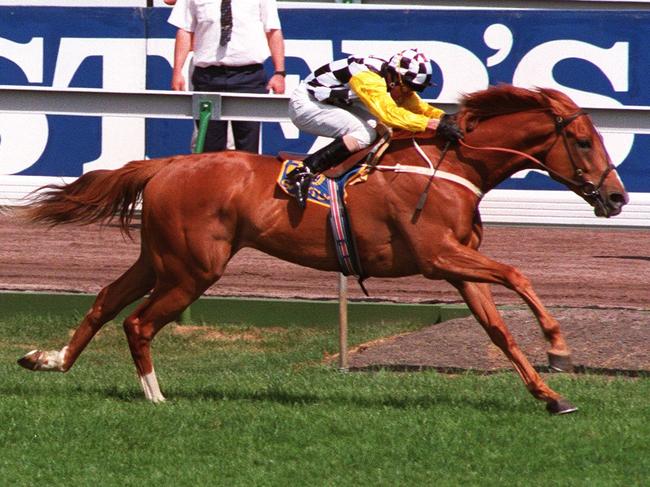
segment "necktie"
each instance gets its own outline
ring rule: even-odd
[[[220,45],[224,46],[230,41],[231,37],[233,21],[232,16],[231,4],[231,0],[221,0],[221,30]]]

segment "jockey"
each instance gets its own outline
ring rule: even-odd
[[[299,129],[315,135],[334,138],[333,142],[305,158],[303,167],[295,169],[288,174],[300,207],[305,207],[308,188],[315,175],[340,163],[352,154],[372,144],[377,136],[376,127],[378,122],[391,127],[417,132],[435,130],[449,141],[455,142],[464,136],[451,116],[423,101],[417,94],[431,84],[432,66],[427,57],[416,49],[407,49],[396,54],[387,61],[371,56],[364,58],[353,56],[326,64],[307,76],[293,92],[289,104],[289,116]]]

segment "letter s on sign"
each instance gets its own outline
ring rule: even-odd
[[[556,64],[563,60],[572,58],[585,60],[592,63],[599,68],[609,81],[616,92],[624,92],[628,90],[629,68],[629,44],[625,42],[616,42],[608,50],[585,42],[572,40],[558,40],[541,44],[533,49],[522,58],[513,75],[513,84],[524,87],[540,86],[557,89],[567,94],[579,105],[583,107],[604,108],[618,108],[623,106],[620,102],[613,98],[564,86],[554,80],[553,71]],[[634,134],[616,133],[603,133],[604,140],[613,162],[617,166],[624,161],[634,144]]]

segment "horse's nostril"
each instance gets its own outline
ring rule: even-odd
[[[627,196],[625,194],[617,193],[611,193],[609,196],[609,201],[620,207],[626,204],[627,204],[628,200]]]

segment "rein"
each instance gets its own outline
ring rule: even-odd
[[[474,150],[488,150],[514,154],[529,160],[547,172],[555,178],[570,186],[578,187],[584,196],[594,199],[600,203],[598,196],[601,187],[609,173],[614,170],[614,166],[610,164],[601,177],[597,185],[583,178],[584,170],[578,167],[570,150],[567,136],[564,129],[580,116],[587,115],[586,111],[580,110],[566,117],[553,114],[556,132],[558,136],[546,152],[547,155],[561,136],[563,141],[564,146],[574,171],[574,178],[580,179],[572,179],[562,175],[532,155],[513,149],[501,147],[485,146],[479,147],[468,144],[462,139],[458,140],[460,144],[465,147]]]
[[[486,146],[479,147],[468,144],[462,138],[458,142],[464,147],[472,150],[487,151],[495,151],[513,154],[529,160],[561,182],[567,185],[579,188],[583,196],[594,201],[605,210],[603,201],[600,195],[600,189],[609,173],[616,168],[610,163],[596,184],[584,178],[584,170],[578,166],[570,150],[565,128],[580,116],[588,114],[580,109],[574,113],[566,117],[550,113],[553,117],[555,125],[556,138],[544,155],[546,157],[561,137],[566,151],[574,171],[573,178],[564,176],[537,158],[524,152],[504,147]],[[438,169],[447,153],[450,146],[449,142],[444,146],[439,159],[435,167],[429,158],[424,152],[414,138],[412,138],[413,145],[418,153],[427,163],[429,167],[414,166],[397,164],[393,166],[367,165],[373,169],[419,174],[429,176],[429,180],[417,204],[413,217],[413,222],[417,219],[427,199],[430,186],[434,177],[451,181],[461,185],[473,192],[479,199],[483,197],[482,190],[466,179],[455,174],[444,171]]]

